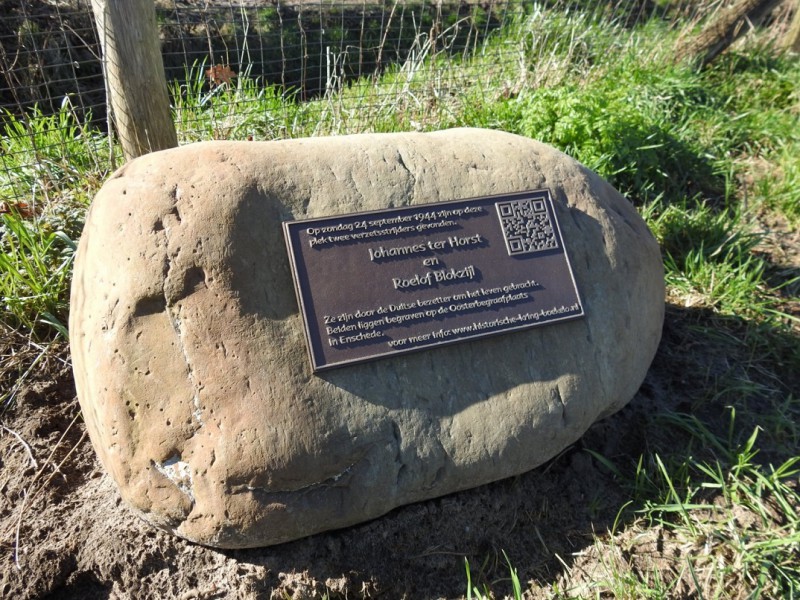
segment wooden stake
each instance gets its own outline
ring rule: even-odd
[[[105,74],[115,124],[125,157],[129,160],[149,152],[178,146],[177,136],[170,110],[166,81],[156,22],[153,0],[91,0],[102,49]]]

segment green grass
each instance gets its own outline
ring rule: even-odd
[[[729,429],[723,439],[695,415],[669,412],[658,416],[663,425],[671,431],[685,434],[688,447],[686,453],[652,454],[646,462],[641,459],[626,474],[601,456],[595,457],[631,488],[631,496],[637,499],[639,517],[630,531],[660,531],[665,555],[673,555],[673,569],[677,576],[671,585],[694,587],[702,597],[736,597],[740,593],[748,597],[787,598],[800,594],[800,563],[795,559],[800,548],[800,490],[798,486],[800,459],[796,454],[776,465],[759,461],[757,442],[761,430],[757,427],[742,441],[736,442],[735,411],[731,411]],[[617,561],[605,565],[605,578],[594,583],[594,590],[611,591],[624,597],[635,597],[652,583],[641,578],[630,565]],[[608,544],[609,539],[597,542],[602,546]]]
[[[0,253],[0,299],[12,322],[36,334],[44,325],[54,328],[58,334],[68,337],[65,325],[68,308],[66,300],[70,272],[76,247],[75,243],[62,231],[53,231],[41,223],[30,222],[20,217],[19,213],[13,212],[8,215],[0,215],[0,225],[4,231],[3,249]]]
[[[88,176],[93,181],[107,169],[108,142],[106,138],[87,124],[89,117],[83,120],[78,117],[69,99],[65,98],[58,113],[50,115],[44,114],[36,107],[23,119],[4,112],[1,123],[5,123],[0,140],[0,152],[2,156],[2,169],[0,173],[0,198],[15,198],[28,201],[32,199],[41,203],[57,195],[79,195],[86,186]]]
[[[465,557],[464,561],[467,583],[467,590],[466,594],[467,600],[472,600],[473,596],[478,600],[489,600],[492,596],[492,592],[486,584],[482,589],[478,586],[473,584],[472,579],[472,573],[469,562]],[[516,569],[513,565],[504,551],[502,553],[509,572],[509,582],[511,583],[512,597],[516,600],[522,600],[522,586]]]
[[[770,290],[767,276],[770,266],[767,258],[756,251],[763,237],[756,233],[736,206],[726,210],[715,210],[707,203],[695,203],[689,205],[685,202],[681,204],[670,204],[650,220],[650,226],[660,241],[664,257],[667,283],[674,294],[698,305],[709,307],[721,314],[747,316],[763,320],[784,319],[779,309],[781,288],[791,287],[798,281],[797,277],[786,279]]]
[[[521,557],[475,573],[466,562],[466,596],[496,597],[495,588],[519,597],[529,588],[551,597],[667,598],[671,597],[772,598],[800,596],[800,501],[798,483],[800,464],[800,302],[800,266],[790,250],[800,224],[800,60],[771,50],[754,35],[702,72],[670,60],[678,29],[658,20],[634,26],[579,11],[564,13],[536,6],[478,45],[474,54],[449,57],[428,37],[417,35],[405,60],[389,65],[379,78],[328,79],[325,92],[311,102],[242,73],[230,83],[210,89],[201,63],[188,68],[184,81],[171,86],[175,118],[182,143],[211,139],[266,140],[315,135],[440,129],[459,125],[504,129],[552,144],[600,173],[635,203],[661,245],[666,273],[668,310],[663,343],[651,372],[664,390],[641,424],[642,444],[618,456],[605,456],[600,448],[586,447],[593,460],[623,491],[627,501],[611,509],[615,526],[600,532],[578,558],[551,557],[560,574],[544,576]],[[107,138],[78,120],[67,102],[56,116],[34,112],[24,119],[8,118],[1,144],[0,199],[8,208],[0,223],[0,293],[4,305],[2,324],[39,344],[65,336],[70,266],[89,199],[119,159],[118,148],[110,156]],[[593,560],[595,577],[587,581],[576,566]],[[656,558],[640,549],[661,546]],[[0,401],[8,406],[12,396],[0,393]],[[592,513],[606,511],[599,500]]]
[[[58,336],[67,337],[66,325],[68,310],[67,299],[74,253],[89,201],[118,156],[109,154],[108,140],[77,117],[69,101],[65,100],[57,114],[45,115],[37,107],[22,120],[6,113],[4,130],[0,142],[2,165],[0,172],[0,199],[3,209],[0,219],[0,298],[4,310],[2,323],[10,329],[27,331],[35,340],[42,341]]]

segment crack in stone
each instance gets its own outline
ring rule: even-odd
[[[168,306],[167,312],[177,336],[178,346],[181,352],[188,370],[188,377],[194,392],[192,396],[192,404],[194,409],[192,412],[193,419],[198,423],[198,428],[204,426],[203,413],[199,395],[200,387],[197,382],[195,372],[184,341],[184,330],[182,321],[179,314],[180,309],[176,308],[175,315]]]
[[[192,416],[198,425],[198,429],[204,426],[202,407],[199,396],[200,387],[197,381],[192,362],[186,347],[183,323],[180,314],[180,303],[172,304],[167,291],[167,283],[170,279],[173,267],[173,260],[170,254],[170,235],[171,227],[164,225],[164,234],[166,245],[165,257],[166,261],[164,279],[162,290],[166,307],[166,312],[173,328],[176,333],[178,346],[188,370],[188,378],[194,392],[192,396],[192,403],[193,407]],[[174,207],[172,213],[176,216],[178,223],[182,221],[177,207]]]
[[[402,458],[402,434],[400,428],[396,422],[397,421],[391,420],[392,432],[393,444],[395,448],[395,455],[394,460],[397,466],[397,471],[395,475],[395,485],[396,487],[400,485],[400,481],[405,475],[407,471],[407,467]]]
[[[566,403],[563,398],[559,385],[556,385],[554,390],[556,398],[558,402],[561,406],[561,418],[562,424],[565,428],[567,425]]]
[[[153,461],[154,468],[168,479],[184,494],[188,497],[193,504],[195,503],[193,487],[193,479],[190,465],[186,462],[181,460],[181,455],[176,453],[161,463]]]
[[[311,483],[298,488],[277,490],[259,486],[253,486],[246,484],[238,485],[232,487],[230,492],[232,495],[253,492],[267,494],[287,494],[306,493],[322,487],[329,487],[333,486],[341,479],[350,473],[354,467],[362,459],[359,459],[348,466],[338,473],[323,480]]]
[[[395,457],[395,462],[401,464],[403,463],[402,458],[401,445],[402,447],[402,435],[399,427],[395,421],[392,421],[392,433],[395,444],[395,448],[396,452]]]
[[[411,179],[411,183],[409,192],[411,197],[413,197],[413,193],[417,186],[417,176],[413,169],[406,164],[406,161],[401,150],[398,147],[397,151],[397,155],[398,161],[401,167],[407,172]]]

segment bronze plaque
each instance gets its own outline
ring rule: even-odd
[[[581,317],[583,309],[548,189],[283,223],[297,293],[314,371],[385,357]]]

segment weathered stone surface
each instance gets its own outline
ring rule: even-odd
[[[558,151],[531,140],[499,132],[465,129],[426,134],[371,135],[258,143],[219,142],[198,144],[145,156],[124,166],[105,184],[91,207],[75,265],[70,326],[74,367],[80,401],[94,447],[127,501],[151,522],[202,544],[233,548],[273,544],[376,517],[400,505],[470,487],[530,470],[576,440],[594,421],[623,407],[639,386],[659,343],[663,314],[663,274],[658,246],[633,207],[603,180]],[[586,312],[583,319],[315,374],[311,373],[281,228],[286,220],[541,188],[550,187]]]

